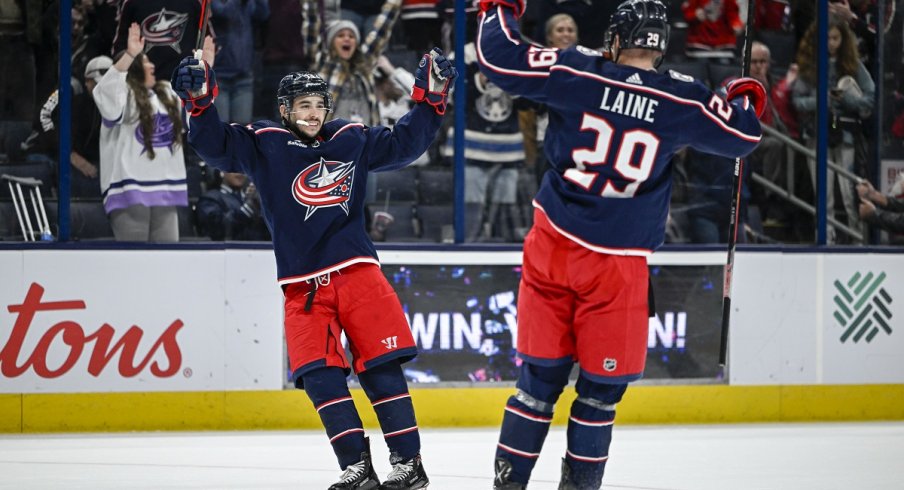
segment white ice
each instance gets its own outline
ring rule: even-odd
[[[885,423],[787,424],[697,426],[616,426],[603,488],[638,490],[904,490],[904,423]],[[296,432],[231,432],[41,435],[0,435],[0,489],[326,489],[340,474],[325,435],[319,432],[300,431]],[[497,435],[495,429],[423,429],[422,433],[424,463],[432,482],[430,489],[492,489],[492,463]],[[565,429],[556,427],[551,431],[528,488],[534,490],[557,488],[560,461],[565,449]],[[385,476],[389,472],[388,453],[377,430],[368,430],[373,442],[374,461],[378,474]]]

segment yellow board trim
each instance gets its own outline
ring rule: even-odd
[[[266,430],[321,429],[319,417],[304,393],[296,390],[270,391],[38,394],[0,394],[0,433],[114,432],[125,431]],[[631,386],[618,408],[618,424],[670,424],[904,420],[904,385],[756,386],[697,385],[693,386]],[[416,388],[411,391],[420,427],[496,427],[501,422],[503,407],[514,388],[476,388]],[[366,427],[378,428],[374,412],[362,390],[351,390]],[[568,388],[560,400],[554,419],[555,424],[565,424],[574,391]]]

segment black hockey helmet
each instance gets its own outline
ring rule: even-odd
[[[280,80],[277,93],[277,100],[279,105],[285,105],[287,110],[291,109],[294,99],[301,96],[315,95],[323,97],[327,112],[331,112],[333,108],[333,103],[332,96],[326,83],[317,73],[309,71],[299,71],[288,74]]]
[[[618,50],[631,49],[648,49],[664,53],[667,49],[670,31],[667,8],[660,0],[626,0],[620,4],[610,18],[610,23],[605,36],[605,46],[607,50],[614,49],[615,35],[619,37]]]

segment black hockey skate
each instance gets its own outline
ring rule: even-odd
[[[365,439],[367,450],[361,453],[361,460],[357,463],[350,465],[345,469],[338,482],[330,486],[328,490],[375,490],[380,488],[380,482],[373,468],[369,448],[369,438]]]
[[[393,464],[393,469],[379,488],[382,490],[411,490],[426,489],[430,483],[423,467],[420,453],[413,458]]]
[[[497,458],[494,464],[495,474],[493,490],[522,490],[526,489],[526,485],[518,482],[514,482],[510,480],[512,469],[512,465],[508,460],[501,458]]]
[[[577,483],[572,475],[572,471],[565,458],[562,459],[561,479],[557,490],[599,490],[601,487],[601,473],[599,479],[594,483]]]

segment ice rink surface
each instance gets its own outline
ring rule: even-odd
[[[842,423],[838,424],[780,424],[696,426],[616,426],[603,489],[644,490],[904,490],[904,423]],[[340,474],[326,438],[321,432],[227,432],[55,435],[0,435],[0,489],[326,489]],[[432,482],[430,489],[492,489],[492,462],[497,434],[494,429],[427,429],[422,430],[424,463]],[[528,489],[556,489],[561,458],[565,448],[564,428],[552,428]],[[377,430],[370,430],[377,473],[382,477],[389,472],[388,453]]]

